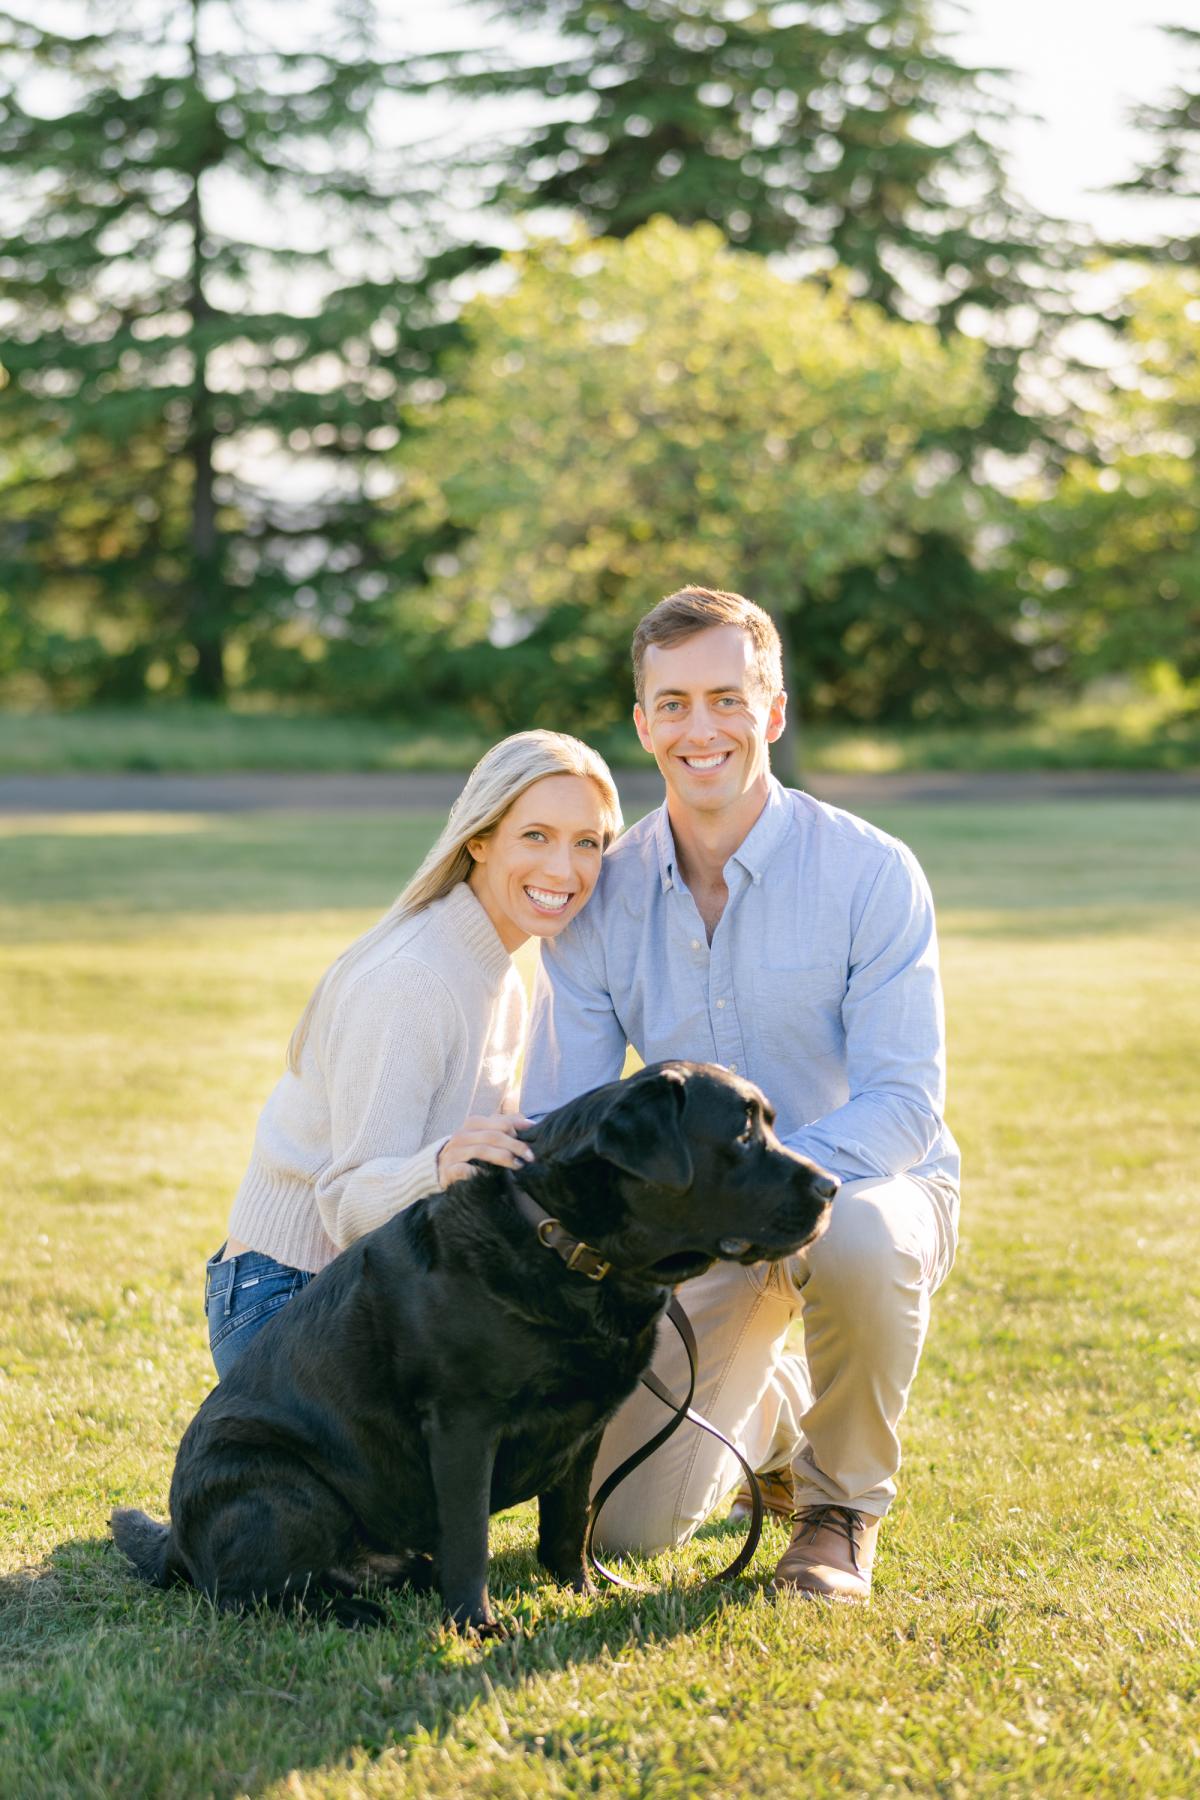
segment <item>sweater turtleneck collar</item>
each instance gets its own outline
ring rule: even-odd
[[[446,924],[482,972],[490,987],[498,988],[512,967],[512,960],[486,911],[466,881],[462,880],[437,904],[444,909]]]

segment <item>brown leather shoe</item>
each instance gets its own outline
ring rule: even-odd
[[[871,1575],[880,1520],[843,1507],[825,1504],[806,1507],[796,1513],[791,1543],[778,1564],[772,1586],[777,1591],[792,1591],[811,1597],[866,1601],[871,1595]]]
[[[789,1520],[793,1517],[795,1509],[793,1475],[789,1466],[782,1469],[758,1473],[765,1513]],[[749,1485],[744,1482],[734,1496],[728,1517],[730,1521],[748,1520],[752,1512],[752,1498]]]

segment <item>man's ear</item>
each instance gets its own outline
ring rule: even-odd
[[[682,1193],[693,1181],[692,1157],[681,1126],[685,1100],[685,1078],[678,1070],[667,1068],[649,1077],[631,1079],[599,1126],[594,1137],[594,1153],[638,1179]]]
[[[786,726],[786,710],[787,696],[786,691],[781,691],[771,702],[765,735],[767,743],[775,743],[781,736]]]
[[[654,749],[650,735],[645,714],[641,706],[638,702],[633,709],[633,721],[641,744],[644,750],[653,755]]]

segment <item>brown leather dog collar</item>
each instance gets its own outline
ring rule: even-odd
[[[568,1269],[595,1281],[601,1281],[613,1266],[595,1248],[575,1237],[556,1219],[547,1213],[522,1189],[513,1182],[514,1195],[520,1212],[534,1228],[541,1243],[558,1254]]]

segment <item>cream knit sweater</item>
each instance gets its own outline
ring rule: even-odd
[[[268,1099],[258,1122],[251,1161],[230,1213],[229,1236],[290,1266],[313,1271],[421,1196],[438,1190],[437,1155],[448,1137],[470,1115],[516,1110],[515,1071],[527,1019],[523,985],[487,914],[465,881],[423,911],[403,921],[365,956],[336,991],[333,1004],[320,1009],[303,1047],[298,1074],[286,1072]]]

